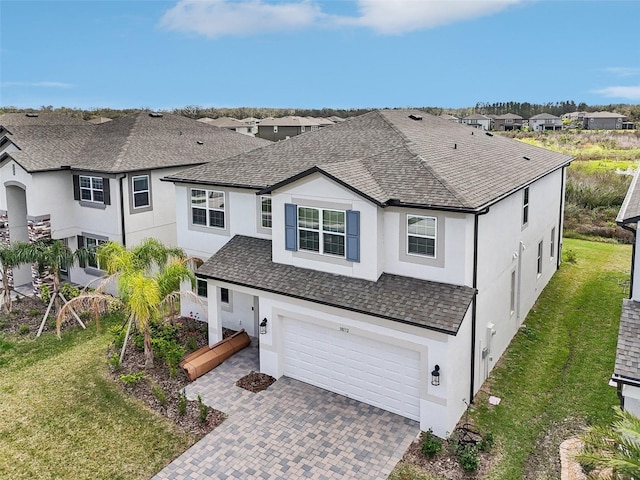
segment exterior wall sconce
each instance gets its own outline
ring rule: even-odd
[[[440,369],[439,365],[436,364],[432,372],[431,373],[431,384],[435,386],[441,385],[440,384]]]
[[[262,335],[267,333],[267,320],[265,317],[259,325],[259,333]]]

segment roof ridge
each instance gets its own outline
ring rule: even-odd
[[[128,150],[130,146],[132,131],[137,126],[140,121],[141,116],[144,114],[143,112],[133,115],[134,118],[133,123],[127,132],[126,138],[116,157],[115,161],[111,169],[113,171],[119,171],[120,167],[124,162],[125,157]]]
[[[415,146],[415,143],[411,140],[392,122],[380,113],[380,115],[390,127],[400,135],[404,140],[404,148],[419,159],[418,165],[426,170],[438,181],[461,205],[465,205],[466,203],[459,193],[427,164],[425,159],[420,154],[416,152],[414,148],[408,148]],[[449,120],[442,120],[445,121]]]

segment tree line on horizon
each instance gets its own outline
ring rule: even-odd
[[[519,115],[526,119],[541,113],[547,113],[558,116],[568,113],[579,111],[593,112],[598,111],[611,111],[627,116],[629,121],[640,122],[640,105],[634,104],[587,105],[583,102],[577,104],[571,99],[570,101],[540,103],[518,102],[477,102],[474,106],[461,108],[427,107],[414,107],[429,114],[438,115],[445,113],[461,118],[470,114],[477,113],[488,115],[500,115],[508,113]],[[270,117],[281,117],[289,115],[319,117],[329,117],[334,116],[345,118],[361,115],[376,109],[370,108],[336,109],[332,108],[310,109],[288,108],[244,107],[225,108],[205,107],[194,105],[189,105],[184,107],[160,111],[176,114],[195,119],[206,117],[214,118],[223,117],[229,117],[240,119],[251,117],[259,119]],[[38,109],[9,106],[0,108],[0,113],[57,113],[87,120],[99,117],[104,117],[113,119],[145,111],[152,111],[151,108],[144,107],[128,109],[97,108],[91,109],[84,109],[65,107],[42,106]]]

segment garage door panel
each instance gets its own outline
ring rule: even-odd
[[[285,319],[283,331],[283,358],[285,375],[393,412],[417,420],[419,419],[420,369],[418,352],[370,338],[363,337],[295,319]]]

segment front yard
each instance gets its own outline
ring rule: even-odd
[[[586,425],[609,423],[613,418],[612,406],[618,404],[615,388],[607,385],[613,370],[622,298],[629,295],[619,283],[629,279],[631,246],[565,239],[564,250],[565,262],[547,287],[510,346],[475,399],[470,418],[484,432],[492,432],[495,439],[489,471],[484,478],[499,480],[523,479],[534,480],[560,478],[559,444],[565,439],[580,433]],[[401,464],[390,478],[397,480],[443,479]],[[488,405],[489,394],[500,397],[502,402],[496,408]],[[566,262],[567,256],[575,256],[576,263]]]

